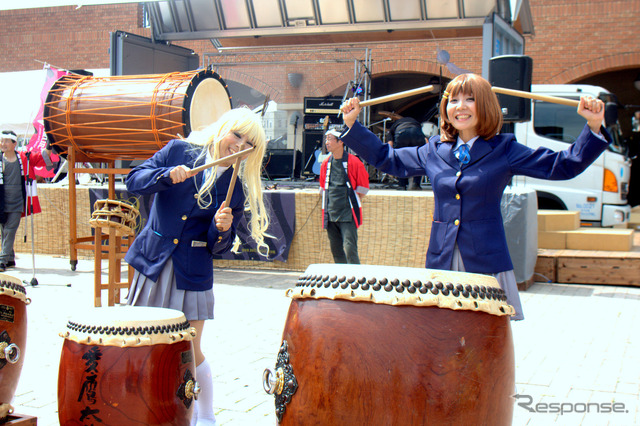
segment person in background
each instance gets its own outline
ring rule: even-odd
[[[35,174],[34,167],[45,167],[52,171],[55,165],[52,161],[50,156],[52,152],[49,143],[41,152],[31,151],[16,151],[18,139],[16,133],[10,130],[3,130],[0,134],[0,222],[2,245],[2,250],[0,254],[0,272],[16,266],[14,247],[16,233],[20,224],[21,217],[30,214],[40,212],[40,206],[36,203],[28,203],[29,198],[35,197]]]
[[[523,175],[541,179],[560,180],[573,178],[586,169],[609,145],[611,138],[603,126],[604,114],[604,102],[586,95],[581,97],[577,111],[586,121],[584,129],[576,141],[566,149],[558,152],[545,148],[532,149],[517,142],[513,134],[499,134],[502,124],[502,115],[499,103],[488,82],[476,74],[460,74],[448,84],[440,105],[440,135],[430,138],[426,146],[395,149],[383,143],[356,120],[361,109],[357,98],[349,99],[342,107],[344,122],[350,128],[342,137],[343,142],[371,164],[387,173],[402,177],[427,175],[433,186],[435,204],[426,261],[426,268],[488,274],[494,275],[506,294],[508,302],[516,309],[515,321],[524,318],[508,248],[500,208],[502,194],[514,175]]]
[[[227,112],[204,130],[192,133],[187,140],[172,140],[152,157],[130,171],[126,179],[127,190],[139,194],[155,194],[148,221],[127,252],[125,259],[135,270],[127,301],[128,305],[160,307],[181,310],[197,332],[194,342],[196,379],[202,389],[196,402],[192,424],[203,425],[215,425],[213,406],[213,386],[211,368],[200,347],[205,320],[214,319],[213,270],[213,255],[230,251],[236,235],[236,227],[245,210],[250,212],[249,230],[260,251],[269,252],[264,240],[269,222],[263,199],[260,177],[262,162],[266,147],[266,137],[260,116],[247,108],[237,108]],[[229,205],[225,205],[225,198],[231,182],[234,159],[197,173],[191,172],[194,167],[219,159],[249,148],[254,148],[243,159]]]
[[[421,124],[415,119],[411,117],[402,117],[394,122],[389,131],[389,138],[387,142],[394,148],[413,147],[420,147],[426,143],[426,139],[423,133]],[[409,178],[398,178],[398,189],[403,190],[421,190],[421,175]]]
[[[362,223],[362,208],[361,199],[369,190],[369,176],[362,162],[355,156],[346,152],[340,137],[340,132],[333,129],[327,132],[325,136],[325,145],[330,155],[322,162],[319,179],[322,202],[323,227],[327,230],[331,250],[335,263],[345,263],[356,264],[360,263],[357,244],[357,229]]]

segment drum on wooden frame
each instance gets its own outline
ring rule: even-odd
[[[10,403],[15,393],[24,362],[24,353],[26,348],[27,328],[27,319],[26,306],[31,302],[26,296],[26,291],[19,279],[5,274],[0,274],[0,424],[12,410]]]
[[[44,124],[47,135],[56,150],[66,152],[71,147],[88,159],[103,160],[128,159],[144,159],[150,157],[172,139],[188,136],[192,131],[201,129],[214,122],[225,112],[231,109],[231,99],[226,85],[219,75],[210,70],[147,75],[102,77],[82,76],[74,74],[66,75],[57,80],[49,91],[44,108]]]
[[[514,350],[509,318],[514,312],[495,278],[484,275],[422,269],[364,265],[311,265],[299,279],[296,287],[286,291],[292,299],[283,333],[283,340],[275,368],[265,370],[263,381],[266,391],[275,395],[276,415],[281,425],[336,424],[475,424],[510,425],[512,420],[515,384]]]
[[[60,424],[71,425],[89,422],[111,425],[134,424],[159,425],[189,425],[193,409],[193,401],[199,391],[195,378],[195,366],[191,342],[196,332],[186,320],[182,312],[170,309],[125,306],[89,309],[68,322],[66,331],[60,334],[64,339],[60,362],[58,381],[58,408]]]

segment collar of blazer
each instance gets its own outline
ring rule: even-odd
[[[458,159],[454,156],[454,149],[456,144],[451,142],[444,142],[438,141],[436,145],[436,153],[448,164],[454,168],[468,168],[488,154],[493,150],[493,146],[490,142],[493,138],[487,141],[479,137],[474,143],[470,151],[471,160],[468,164],[460,166]]]

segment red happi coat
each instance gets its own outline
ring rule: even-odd
[[[365,195],[369,189],[369,177],[363,163],[355,156],[345,151],[342,161],[347,173],[348,179],[347,183],[349,200],[352,211],[355,224],[358,228],[362,223],[362,206],[360,198],[356,194],[356,192]],[[328,222],[328,210],[327,212],[328,200],[326,190],[329,184],[331,155],[322,162],[319,179],[322,202],[323,228],[326,229]]]
[[[47,167],[47,164],[42,153],[36,151],[30,151],[29,158],[27,158],[27,152],[21,151],[16,151],[17,159],[20,165],[21,174],[23,183],[22,187],[23,199],[27,201],[23,207],[23,217],[29,215],[32,210],[34,214],[42,212],[37,195],[35,176],[35,167]],[[2,159],[4,154],[0,152],[0,217],[4,216],[4,173]]]

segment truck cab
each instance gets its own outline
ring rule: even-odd
[[[561,97],[577,100],[583,95],[590,95],[600,99],[606,104],[605,117],[605,125],[614,140],[594,163],[578,176],[570,180],[558,181],[541,180],[518,175],[514,180],[514,185],[536,189],[539,209],[550,209],[579,211],[582,226],[625,226],[629,220],[631,209],[627,202],[629,186],[631,161],[628,156],[628,149],[621,137],[620,127],[617,118],[617,100],[614,94],[601,87],[586,85],[532,85],[532,93]],[[547,147],[555,151],[565,150],[578,136],[587,122],[576,111],[575,107],[536,100],[532,100],[530,122],[515,123],[514,131],[519,142],[532,148]]]

